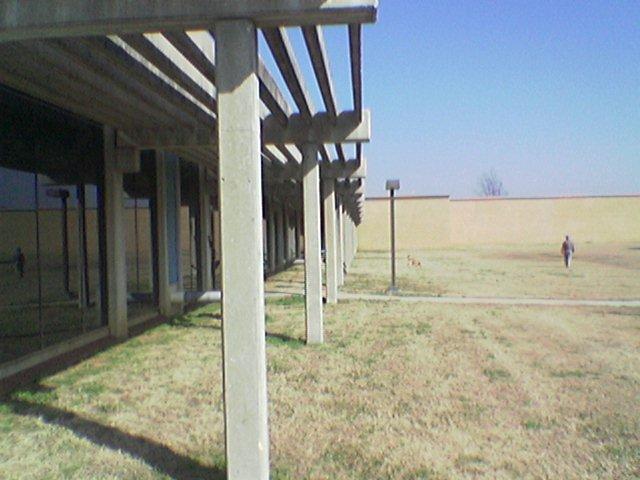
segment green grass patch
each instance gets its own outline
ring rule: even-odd
[[[34,390],[26,389],[24,390],[20,390],[13,393],[10,398],[13,400],[30,404],[38,405],[53,404],[58,398],[57,392],[55,390],[41,389],[32,389]]]
[[[419,323],[415,329],[415,333],[418,335],[428,335],[432,332],[432,327],[430,323]]]
[[[294,349],[299,349],[305,346],[305,342],[301,339],[289,337],[285,335],[277,334],[271,334],[267,333],[266,340],[267,344],[277,347],[286,347]]]
[[[483,374],[492,381],[506,380],[512,377],[509,372],[503,369],[484,369]]]
[[[297,295],[287,295],[280,298],[272,298],[268,299],[268,303],[272,305],[281,306],[295,306],[304,305],[305,301],[305,297],[302,295]]]
[[[523,427],[527,430],[541,430],[544,426],[539,422],[535,420],[527,420],[523,423]]]
[[[584,378],[588,376],[593,374],[589,372],[580,370],[561,370],[557,371],[553,371],[551,374],[552,377],[561,378]]]

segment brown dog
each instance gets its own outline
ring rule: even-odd
[[[422,265],[420,261],[417,259],[410,256],[412,255],[407,255],[407,258],[408,266],[417,267],[421,267]]]

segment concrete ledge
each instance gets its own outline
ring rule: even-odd
[[[151,312],[146,314],[145,314],[129,320],[128,322],[128,326],[131,327],[137,326],[148,322],[157,318],[160,314],[157,312]]]
[[[0,380],[2,380],[39,365],[61,355],[80,348],[95,342],[109,337],[110,333],[108,327],[102,327],[92,331],[72,338],[12,361],[0,365]]]

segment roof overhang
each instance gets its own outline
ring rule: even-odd
[[[177,0],[155,1],[107,0],[0,0],[0,42],[38,38],[57,38],[75,36],[115,35],[166,30],[187,30],[208,29],[220,20],[250,19],[260,28],[290,26],[373,23],[376,19],[378,0],[272,0],[266,1],[244,0]]]

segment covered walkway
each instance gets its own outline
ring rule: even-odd
[[[30,263],[25,278],[37,278],[37,285],[55,281],[57,273],[42,282],[45,253],[57,264],[60,248],[68,250],[67,240],[45,252],[41,189],[45,186],[54,198],[72,198],[73,215],[68,219],[66,200],[51,207],[55,212],[64,207],[63,234],[75,228],[72,261],[63,254],[61,272],[75,271],[77,289],[67,281],[66,295],[84,312],[93,309],[96,320],[86,323],[63,345],[46,343],[47,300],[40,288],[36,298],[35,337],[40,339],[31,352],[0,363],[0,377],[10,376],[61,353],[108,336],[126,340],[131,326],[156,315],[171,316],[181,312],[189,302],[221,298],[223,311],[223,370],[228,478],[260,480],[270,477],[265,355],[264,277],[304,257],[306,342],[323,343],[322,302],[334,303],[358,246],[356,227],[361,222],[366,164],[362,145],[370,140],[370,114],[362,105],[362,25],[376,21],[377,0],[226,1],[214,0],[131,2],[120,0],[77,0],[43,1],[0,0],[0,84],[3,94],[17,105],[13,119],[40,109],[58,113],[62,126],[77,118],[93,139],[71,155],[63,143],[69,131],[42,132],[49,142],[21,134],[11,121],[2,123],[1,171],[35,185],[31,207],[13,212],[33,214],[36,237],[27,253]],[[348,39],[352,104],[342,110],[337,102],[322,25],[343,25]],[[323,105],[315,107],[287,28],[300,28]],[[258,49],[260,32],[278,72],[270,72]],[[97,166],[90,176],[79,167],[89,155]],[[3,228],[15,229],[16,219],[0,213]],[[325,253],[325,280],[322,276],[322,249]],[[87,202],[87,188],[94,196]]]

